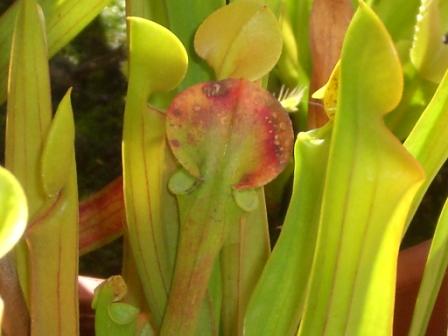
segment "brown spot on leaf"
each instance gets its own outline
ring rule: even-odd
[[[170,140],[170,142],[171,146],[175,147],[179,147],[180,145],[179,141],[177,139],[174,139]]]
[[[208,97],[218,97],[226,95],[228,93],[228,89],[226,83],[227,82],[221,81],[217,82],[210,82],[205,84],[202,89],[203,93]]]
[[[179,109],[174,109],[172,112],[174,116],[179,117],[183,116],[182,115],[182,111]]]
[[[223,81],[203,83],[193,86],[178,94],[167,111],[167,137],[173,153],[185,169],[195,176],[205,177],[216,173],[225,175],[228,184],[238,189],[253,188],[266,184],[278,175],[285,166],[291,156],[293,143],[293,134],[291,122],[287,113],[272,95],[258,85],[245,80],[229,79]],[[169,140],[179,141],[179,147]]]

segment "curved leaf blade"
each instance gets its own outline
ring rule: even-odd
[[[245,314],[244,335],[250,336],[293,335],[297,329],[306,293],[307,277],[303,275],[310,273],[316,240],[320,210],[320,206],[325,178],[331,132],[331,126],[321,129],[299,134],[295,146],[295,168],[293,190],[289,207],[279,238],[256,286]]]
[[[121,302],[126,295],[127,291],[127,287],[126,284],[121,276],[112,276],[104,281],[95,289],[94,296],[92,303],[92,307],[95,311],[95,334],[99,336],[122,336],[135,335],[137,327],[137,318],[139,313],[139,309],[127,303]]]
[[[28,214],[26,198],[23,190],[19,183],[13,175],[4,168],[0,167],[0,258],[10,251],[21,238],[26,227]]]
[[[407,228],[430,184],[443,164],[448,158],[448,137],[446,137],[448,121],[448,71],[447,71],[429,104],[427,106],[406,140],[404,145],[409,151],[420,163],[425,171],[427,177],[414,198],[411,210],[408,217],[408,222],[403,234]]]
[[[124,119],[122,148],[124,195],[128,237],[139,275],[144,286],[145,297],[157,327],[161,323],[169,289],[172,266],[173,242],[166,240],[177,233],[176,222],[166,225],[163,216],[161,202],[166,201],[168,192],[164,190],[165,176],[165,159],[168,153],[165,143],[165,119],[161,113],[147,107],[148,98],[156,91],[166,91],[172,89],[181,82],[186,71],[188,59],[184,47],[174,34],[167,29],[153,22],[140,18],[133,17],[128,19],[129,25],[129,80]]]
[[[130,27],[130,38],[129,47],[132,54],[129,65],[130,67],[130,76],[134,75],[134,80],[138,77],[148,82],[147,88],[142,94],[148,96],[152,93],[170,91],[180,84],[186,73],[188,61],[188,57],[185,48],[176,36],[170,31],[164,27],[154,22],[138,17],[129,17],[128,20]]]
[[[67,182],[68,177],[67,173],[71,168],[74,163],[74,155],[73,150],[75,138],[75,128],[70,96],[71,88],[63,98],[57,110],[48,133],[43,149],[41,159],[41,173],[43,185],[48,197],[55,197]]]
[[[40,157],[45,137],[50,127],[52,109],[50,95],[50,89],[47,48],[45,36],[45,28],[40,8],[33,0],[22,0],[18,2],[19,8],[14,34],[11,57],[8,92],[5,163],[6,168],[13,172],[24,188],[29,204],[29,212],[31,219],[42,205],[46,198],[39,175],[40,169]]]
[[[299,335],[390,335],[392,331],[392,321],[397,257],[403,227],[412,198],[423,179],[423,173],[419,165],[384,125],[382,117],[398,104],[402,90],[402,76],[400,63],[392,41],[380,20],[368,6],[361,2],[347,31],[342,51],[340,70],[340,88],[322,205],[319,232],[309,291],[306,301],[303,319],[300,326]]]
[[[205,59],[214,70],[218,79],[233,78],[244,78],[250,80],[255,80],[259,79],[269,72],[279,60],[282,48],[282,36],[280,28],[275,16],[267,5],[261,5],[259,1],[237,1],[221,8],[210,15],[199,27],[196,33],[194,41],[195,50],[201,58]]]

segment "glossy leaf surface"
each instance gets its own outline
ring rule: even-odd
[[[182,80],[187,68],[187,54],[180,41],[166,28],[148,20],[133,17],[128,19],[129,27],[129,80],[123,130],[123,176],[127,231],[132,251],[143,287],[146,299],[156,326],[160,324],[165,308],[170,282],[173,260],[169,257],[174,255],[172,239],[176,240],[177,223],[166,225],[163,217],[162,202],[166,203],[168,191],[164,187],[167,178],[164,174],[170,171],[166,169],[167,150],[165,146],[165,123],[164,116],[156,110],[148,109],[147,101],[155,91],[167,91],[176,87]],[[168,231],[175,236],[166,236]]]
[[[75,129],[70,97],[71,91],[70,89],[61,102],[55,115],[48,133],[46,141],[43,148],[41,163],[41,168],[42,180],[45,191],[49,197],[55,197],[67,182],[67,173],[71,168],[74,163],[73,149],[75,138]]]
[[[136,307],[122,302],[120,302],[125,296],[127,291],[127,287],[121,276],[112,276],[104,281],[95,289],[94,298],[92,303],[92,307],[95,311],[95,334],[99,336],[130,336],[136,334],[137,322],[139,311]]]
[[[443,164],[448,158],[448,137],[446,137],[448,124],[448,71],[447,71],[429,104],[427,106],[406,140],[404,145],[407,149],[421,164],[427,177],[419,189],[413,201],[405,230],[409,224],[430,184]]]
[[[390,335],[392,331],[393,299],[395,288],[395,277],[397,258],[403,227],[412,198],[423,179],[423,172],[418,164],[384,125],[382,117],[399,103],[402,91],[402,72],[398,57],[391,40],[380,20],[368,6],[361,2],[347,31],[341,55],[339,92],[322,203],[320,223],[308,294],[303,317],[299,329],[299,335]]]
[[[7,116],[6,166],[11,169],[23,186],[28,200],[30,217],[26,238],[26,243],[19,246],[22,258],[18,263],[19,274],[29,305],[31,320],[31,334],[54,335],[72,335],[78,333],[78,312],[76,283],[78,254],[78,210],[76,176],[74,160],[66,167],[64,183],[59,180],[54,184],[62,189],[56,196],[51,197],[45,192],[41,173],[42,151],[51,123],[51,103],[48,67],[48,58],[44,24],[40,9],[34,0],[21,0],[18,4],[19,8],[12,47],[8,97]],[[73,136],[63,148],[68,151],[67,155],[74,157]],[[67,118],[63,118],[68,124],[73,123],[70,107],[65,104]],[[56,145],[47,149],[47,156],[51,156],[60,149]],[[53,183],[47,176],[46,181],[49,185]]]
[[[147,81],[148,89],[144,90],[143,94],[149,95],[150,92],[163,91],[168,91],[173,89],[178,85],[185,75],[188,61],[188,57],[184,47],[177,37],[167,29],[162,26],[151,21],[136,17],[130,17],[129,20],[131,34],[130,37],[130,51],[132,55],[130,62],[130,75],[134,72],[140,72],[139,77]]]
[[[326,164],[328,157],[329,145],[331,133],[331,126],[325,128],[304,133],[299,133],[295,147],[295,165],[293,191],[287,214],[278,240],[258,282],[251,299],[245,315],[244,330],[244,335],[267,335],[293,335],[297,329],[306,293],[307,280],[311,267],[319,221],[320,207],[325,177]]]
[[[23,190],[19,183],[12,174],[2,167],[0,167],[0,257],[2,257],[12,249],[15,244],[19,241],[27,225],[27,204],[25,195]]]
[[[24,188],[28,200],[30,217],[31,219],[47,197],[43,189],[42,181],[39,175],[40,171],[40,156],[45,137],[50,127],[52,110],[51,102],[49,94],[50,90],[48,62],[44,23],[34,0],[23,0],[19,2],[20,6],[14,36],[14,43],[12,47],[9,81],[6,136],[5,166],[13,172]]]
[[[221,8],[205,19],[198,29],[194,40],[195,50],[201,58],[205,59],[215,72],[218,79],[233,78],[244,78],[250,80],[255,80],[259,79],[269,72],[277,62],[280,56],[282,48],[282,38],[280,28],[275,16],[266,5],[260,5],[260,1],[237,1]]]

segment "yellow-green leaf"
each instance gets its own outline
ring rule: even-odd
[[[448,32],[448,2],[444,0],[422,0],[417,18],[417,24],[415,28],[414,40],[410,55],[412,62],[424,78],[437,83],[442,79],[445,71],[448,67],[448,42],[446,41]]]
[[[328,123],[326,127],[308,132],[299,133],[295,146],[295,161],[293,189],[290,203],[281,232],[271,255],[255,288],[245,313],[244,330],[244,335],[249,336],[291,335],[297,330],[300,315],[305,299],[308,277],[303,275],[309,273],[311,268],[316,240],[322,195],[331,134],[332,126]]]
[[[127,303],[120,302],[125,296],[127,292],[127,288],[126,284],[121,276],[112,276],[100,284],[95,290],[92,306],[95,311],[95,334],[98,336],[121,336],[136,335],[137,323],[137,318],[139,313],[139,309]]]
[[[13,175],[5,169],[0,166],[0,258],[4,256],[20,239],[26,227],[27,221],[27,204],[24,192],[19,183]]]
[[[361,2],[347,31],[341,55],[339,92],[322,203],[316,249],[304,312],[299,329],[299,336],[318,335],[345,335],[386,336],[391,335],[392,329],[397,260],[402,232],[412,199],[424,178],[423,172],[418,163],[384,125],[383,116],[399,102],[402,90],[402,72],[398,57],[392,41],[380,20],[368,6]]]
[[[166,28],[154,22],[144,19],[136,17],[128,18],[131,30],[129,45],[132,56],[130,60],[130,75],[139,73],[138,78],[142,78],[148,82],[149,91],[145,94],[162,91],[162,92],[174,89],[181,81],[184,77],[186,73],[188,61],[188,56],[184,47],[177,37]]]
[[[167,150],[165,146],[165,122],[163,114],[147,107],[148,100],[155,91],[167,91],[175,88],[180,82],[185,74],[187,66],[187,53],[178,38],[167,29],[153,22],[140,18],[133,17],[128,19],[129,27],[129,80],[123,127],[123,167],[124,195],[128,236],[139,275],[144,287],[145,298],[150,309],[153,321],[157,326],[161,323],[166,303],[172,268],[174,251],[171,250],[177,240],[166,239],[165,233],[176,233],[176,222],[166,224],[162,204],[169,204],[167,198],[168,191],[164,189],[167,170],[166,166]]]
[[[71,169],[74,159],[74,154],[73,150],[74,146],[75,129],[70,97],[71,90],[69,90],[64,97],[59,106],[56,113],[49,131],[43,150],[41,160],[41,170],[43,186],[45,191],[49,197],[55,196],[66,183],[69,175],[67,173]]]
[[[39,176],[40,166],[40,157],[44,140],[50,126],[52,109],[51,102],[48,63],[44,24],[40,9],[34,0],[20,0],[18,10],[11,53],[10,74],[9,72],[6,137],[5,146],[5,166],[17,177],[25,191],[28,200],[30,217],[34,216],[35,212],[40,208],[46,199]]]
[[[259,1],[237,1],[219,9],[206,18],[197,31],[194,42],[196,52],[213,68],[218,79],[222,79],[230,77],[254,80],[260,79],[272,69],[279,59],[282,49],[282,36],[280,28],[275,16],[267,5],[261,5]]]
[[[87,26],[111,0],[66,0],[62,1],[42,0],[38,3],[40,3],[43,9],[47,24],[47,34],[49,54],[48,56],[52,56],[77,35],[81,30]],[[2,47],[0,50],[0,104],[6,99],[6,84],[8,68],[8,62],[10,53],[9,47],[11,42],[11,38],[14,20],[18,9],[19,1],[16,1],[0,18],[0,44]]]
[[[325,111],[327,115],[331,120],[332,118],[333,120],[337,105],[337,97],[339,90],[338,91],[339,83],[339,68],[340,64],[338,62],[333,70],[327,83],[313,94],[312,98],[318,99],[322,99]]]
[[[448,70],[447,70],[434,95],[404,143],[404,145],[407,149],[420,163],[425,171],[427,177],[414,198],[411,210],[408,217],[408,226],[431,183],[442,166],[448,158],[448,137],[446,137],[448,121]]]

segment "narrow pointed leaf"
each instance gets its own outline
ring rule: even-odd
[[[67,180],[57,197],[50,197],[44,192],[41,174],[41,156],[44,142],[50,126],[51,118],[51,103],[45,33],[42,13],[34,0],[22,0],[18,4],[19,8],[12,47],[8,97],[8,117],[6,152],[6,164],[16,175],[23,186],[29,203],[30,219],[26,236],[26,245],[21,245],[20,254],[22,258],[18,264],[19,271],[26,270],[25,276],[19,272],[28,300],[31,319],[31,334],[54,335],[72,335],[78,332],[77,288],[76,284],[78,253],[78,212],[76,174],[74,159],[66,171]],[[74,158],[74,146],[72,138],[71,148],[66,148]]]
[[[70,0],[60,1],[40,0],[42,5],[47,24],[48,58],[54,55],[70,41],[96,17],[100,12],[111,0]],[[6,99],[6,84],[10,51],[9,47],[11,40],[13,25],[17,12],[18,0],[0,17],[0,45],[5,46],[0,49],[0,104]]]
[[[5,167],[15,175],[24,189],[28,203],[29,218],[33,217],[37,210],[41,207],[46,196],[39,176],[40,170],[40,153],[47,132],[50,125],[51,113],[51,102],[48,92],[50,91],[47,58],[46,41],[44,35],[45,30],[40,9],[34,1],[17,1],[16,14],[11,21],[15,21],[8,29],[14,29],[12,44],[7,44],[11,51],[4,59],[5,69],[4,75],[0,74],[0,96],[2,96],[2,83],[8,79],[8,96],[5,144]],[[25,243],[18,244],[16,251],[16,265],[21,286],[24,292],[25,300],[28,301],[28,279],[29,268]],[[34,141],[29,141],[30,137]]]
[[[402,230],[412,198],[423,179],[423,172],[418,164],[384,125],[382,117],[399,103],[402,91],[402,71],[394,46],[382,23],[368,6],[361,2],[347,31],[341,55],[340,76],[340,88],[323,197],[319,230],[308,295],[306,299],[304,314],[299,329],[299,335],[391,335],[392,325],[396,265]]]
[[[260,79],[272,69],[279,59],[282,48],[282,40],[280,28],[275,16],[269,8],[257,1],[238,1],[219,9],[209,16],[199,27],[194,40],[195,50],[201,58],[205,59],[215,72],[218,79],[222,79],[230,77],[252,80]]]
[[[78,273],[78,201],[76,175],[74,160],[67,173],[68,178],[66,183],[56,197],[48,199],[46,204],[31,220],[27,234],[27,245],[29,249],[29,259],[31,283],[30,305],[32,321],[32,333],[40,334],[65,335],[72,335],[78,332],[78,290],[76,280]],[[49,322],[48,318],[49,314],[56,317]],[[72,146],[72,154],[74,157],[74,150]]]
[[[13,172],[24,188],[28,200],[30,217],[33,217],[36,212],[42,205],[46,197],[39,174],[40,170],[40,156],[45,138],[50,126],[52,110],[50,96],[49,73],[44,24],[35,1],[31,0],[21,0],[14,36],[14,43],[12,47],[7,110],[7,115],[5,164],[8,169]]]
[[[406,229],[415,213],[426,191],[444,162],[448,159],[448,136],[446,138],[448,121],[448,71],[447,71],[436,92],[409,135],[404,144],[409,151],[420,163],[425,171],[427,177],[415,196],[408,218]]]
[[[41,168],[42,180],[45,191],[49,197],[54,197],[62,188],[66,184],[68,177],[67,172],[74,163],[73,148],[75,136],[75,130],[70,98],[71,90],[69,90],[61,102],[58,108],[48,133],[46,141],[43,148],[41,163]]]

